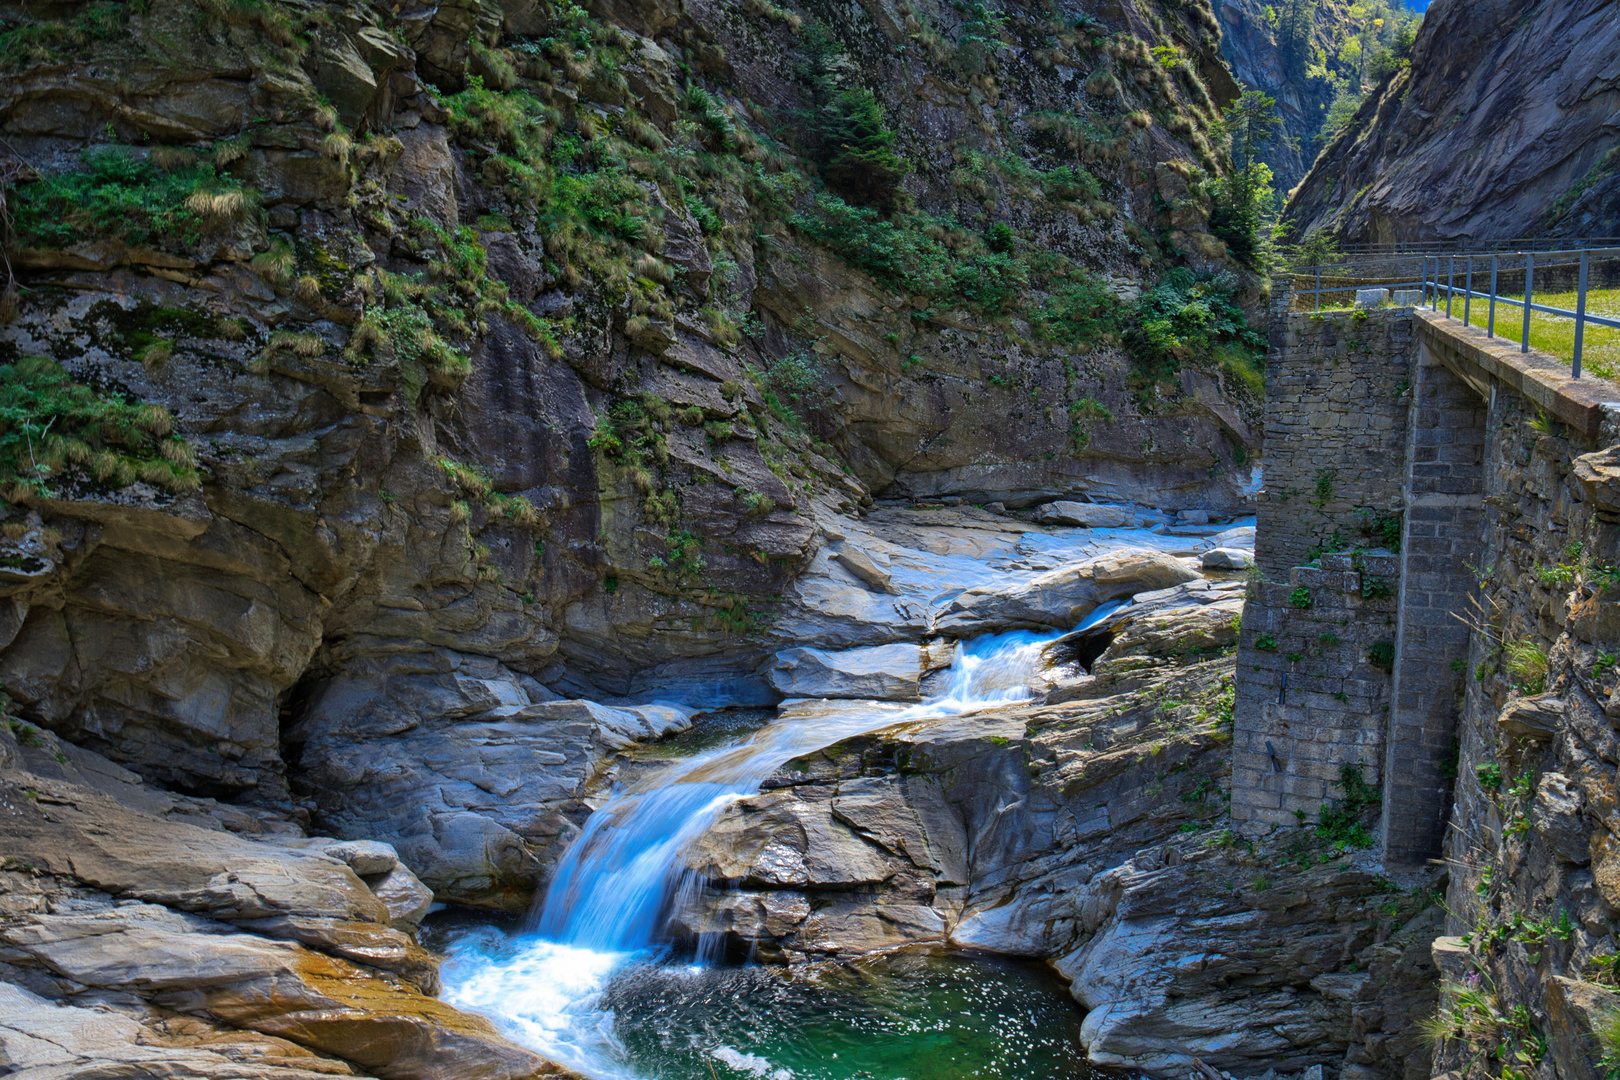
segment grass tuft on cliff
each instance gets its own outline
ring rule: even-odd
[[[51,359],[31,357],[0,367],[0,488],[13,500],[26,495],[51,496],[53,481],[74,467],[110,487],[125,487],[140,480],[173,493],[196,489],[200,483],[194,452],[173,430],[173,417],[159,405],[129,401],[121,395],[103,393],[77,380]]]
[[[95,43],[113,40],[125,31],[129,14],[146,14],[147,4],[142,0],[131,3],[101,2],[89,4],[72,19],[50,20],[7,20],[0,23],[0,70],[15,71],[34,65],[64,61]]]
[[[198,243],[206,231],[246,217],[257,210],[257,194],[233,177],[220,173],[212,162],[197,161],[191,154],[164,155],[165,168],[152,160],[161,155],[143,158],[124,146],[101,146],[84,151],[81,169],[47,176],[17,188],[13,197],[16,233],[22,246],[57,249],[82,241],[112,239],[134,246],[175,247]]]

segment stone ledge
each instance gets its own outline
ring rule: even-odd
[[[1411,311],[1421,335],[1440,350],[1443,358],[1483,371],[1589,438],[1597,438],[1603,418],[1603,406],[1620,402],[1620,386],[1588,375],[1576,381],[1569,375],[1569,362],[1536,349],[1521,353],[1518,345],[1502,337],[1490,338],[1483,332],[1437,312],[1420,308]]]

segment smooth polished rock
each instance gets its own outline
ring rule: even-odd
[[[1041,507],[1034,513],[1034,520],[1040,524],[1097,528],[1116,528],[1134,526],[1138,519],[1132,509],[1127,507],[1073,502],[1060,500]]]
[[[918,699],[922,660],[920,647],[916,644],[899,643],[840,651],[828,651],[810,648],[789,649],[779,653],[770,674],[771,683],[779,692],[792,697],[861,699],[891,701],[913,701]]]
[[[1246,569],[1254,565],[1254,557],[1252,551],[1221,547],[1204,552],[1201,558],[1202,565],[1205,569],[1229,571]]]
[[[935,622],[935,631],[955,638],[1002,630],[1073,627],[1101,603],[1145,592],[1164,589],[1200,578],[1200,573],[1181,559],[1158,552],[1126,551],[1066,566],[1022,583],[1006,586],[997,585],[970,588],[943,605]]]

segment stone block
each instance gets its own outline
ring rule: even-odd
[[[1424,293],[1422,289],[1399,289],[1392,292],[1391,303],[1397,307],[1415,307],[1423,305]]]

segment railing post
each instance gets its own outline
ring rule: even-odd
[[[1572,378],[1578,379],[1581,377],[1584,328],[1588,282],[1588,251],[1583,248],[1580,253],[1577,296],[1576,323],[1573,356]]]
[[[1533,297],[1534,252],[1525,252],[1525,275],[1526,273],[1522,331],[1521,352],[1526,354],[1529,349],[1529,338]]]
[[[1452,301],[1454,293],[1455,265],[1455,255],[1449,255],[1447,287],[1447,300],[1446,311],[1448,318],[1452,318]]]
[[[1435,267],[1434,289],[1432,299],[1432,310],[1438,311],[1439,303],[1439,279],[1440,262],[1441,256],[1437,253],[1434,257]]]
[[[1498,274],[1498,256],[1493,254],[1491,258],[1491,278],[1488,323],[1488,337],[1494,338],[1494,329]]]
[[[1321,307],[1321,267],[1317,266],[1315,273],[1315,311],[1320,313]]]
[[[1470,325],[1471,300],[1472,296],[1472,261],[1473,257],[1470,253],[1466,260],[1465,298],[1464,313],[1464,319],[1465,327]]]

